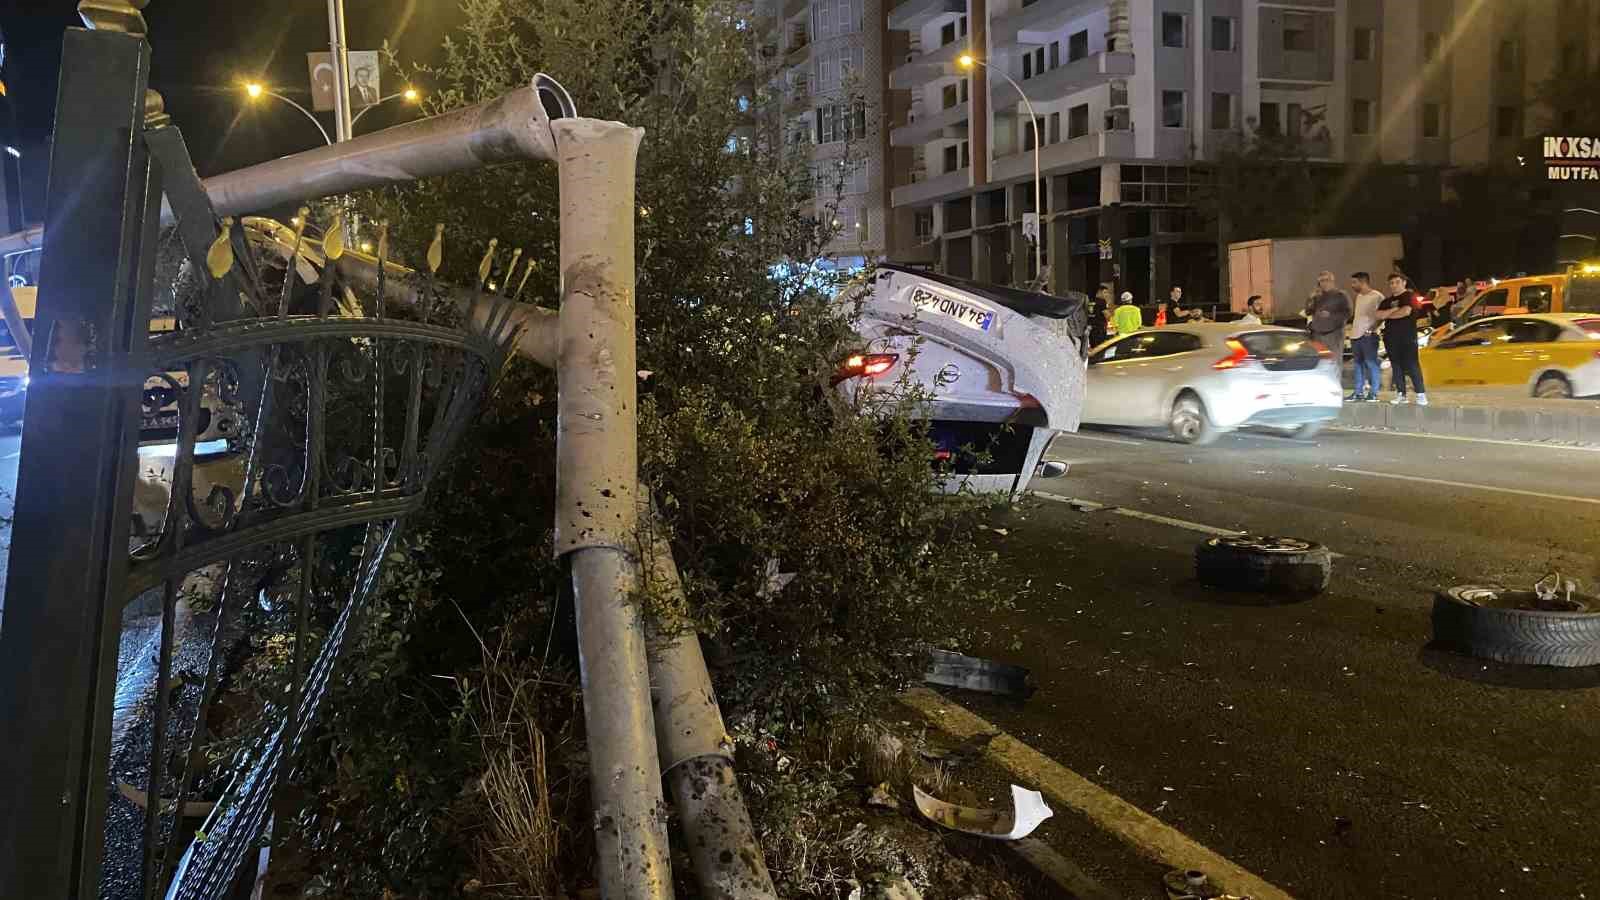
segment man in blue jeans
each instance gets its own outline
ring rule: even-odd
[[[1354,299],[1350,335],[1354,359],[1354,390],[1345,400],[1353,402],[1375,401],[1381,388],[1381,367],[1378,355],[1379,341],[1377,311],[1385,296],[1372,287],[1369,273],[1363,271],[1352,274],[1348,285]]]

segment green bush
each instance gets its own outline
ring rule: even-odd
[[[669,527],[689,600],[685,609],[653,609],[668,627],[693,627],[710,637],[719,691],[732,732],[746,744],[784,741],[867,712],[918,668],[920,646],[954,639],[959,622],[992,601],[989,554],[976,550],[977,498],[940,494],[926,433],[913,421],[914,397],[865,417],[832,395],[829,377],[856,344],[846,311],[830,299],[836,284],[808,266],[832,237],[831,227],[799,212],[810,191],[808,161],[787,155],[778,123],[765,121],[759,28],[730,0],[689,3],[647,0],[463,0],[467,25],[447,38],[444,63],[415,72],[435,112],[498,95],[547,70],[571,89],[581,114],[644,126],[638,177],[640,464]],[[329,718],[305,779],[315,798],[301,819],[307,852],[327,861],[329,891],[387,887],[409,896],[437,896],[469,884],[482,827],[481,779],[491,754],[470,724],[486,683],[483,638],[517,682],[543,685],[530,716],[542,716],[556,813],[573,824],[566,849],[579,872],[585,839],[581,727],[573,679],[562,671],[561,568],[552,556],[555,383],[552,374],[518,362],[507,372],[417,521],[343,683],[328,703]],[[437,221],[446,224],[445,275],[469,281],[490,238],[535,260],[526,299],[555,305],[558,234],[555,171],[546,164],[462,174],[366,198],[368,213],[389,220],[397,247],[425,247]],[[729,153],[728,138],[747,135],[748,148]],[[774,591],[773,572],[795,575]]]

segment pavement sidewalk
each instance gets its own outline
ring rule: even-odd
[[[1600,445],[1600,399],[1542,400],[1506,392],[1429,390],[1430,405],[1423,407],[1408,404],[1393,405],[1386,401],[1344,404],[1337,425],[1344,427],[1380,429],[1394,432],[1516,441]]]

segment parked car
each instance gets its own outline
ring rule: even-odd
[[[1042,455],[1057,432],[1077,430],[1084,392],[1089,305],[1087,296],[1076,293],[1063,297],[979,283],[890,264],[879,264],[864,281],[841,293],[840,301],[861,304],[857,331],[861,338],[860,350],[842,362],[834,386],[847,399],[869,408],[875,396],[903,387],[918,389],[930,398],[927,416],[939,456],[950,464],[954,473],[946,487],[967,486],[986,493],[1023,491],[1036,473],[1059,474],[1041,465]]]
[[[1083,417],[1085,423],[1138,427],[1165,426],[1177,440],[1192,444],[1208,444],[1224,432],[1243,427],[1262,426],[1288,431],[1298,438],[1310,438],[1339,414],[1342,398],[1338,363],[1332,351],[1311,340],[1303,331],[1278,327],[1215,323],[1148,329],[1107,341],[1091,352]]]
[[[1459,327],[1419,354],[1426,383],[1440,387],[1466,387],[1513,388],[1537,397],[1554,399],[1600,395],[1600,317],[1592,313],[1563,313],[1559,314],[1499,316],[1477,320]]]

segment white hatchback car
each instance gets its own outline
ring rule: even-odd
[[[1210,323],[1146,329],[1105,342],[1091,352],[1082,419],[1087,424],[1130,426],[1166,426],[1177,440],[1193,444],[1208,444],[1221,433],[1252,425],[1288,430],[1298,438],[1310,438],[1339,414],[1342,401],[1339,364],[1332,352],[1297,330],[1235,323]]]

